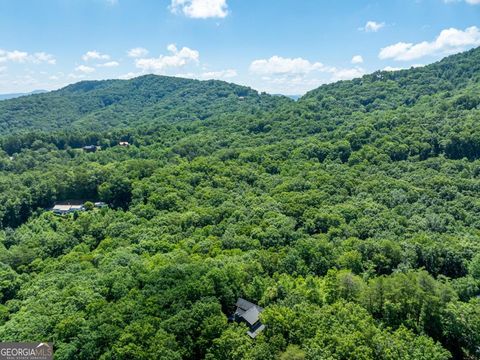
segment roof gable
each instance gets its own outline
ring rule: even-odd
[[[236,303],[237,308],[239,308],[245,311],[249,310],[251,308],[256,306],[256,305],[242,298],[238,298],[237,302]]]
[[[254,306],[241,315],[244,320],[251,325],[254,325],[258,320],[259,322],[260,309],[256,306]]]

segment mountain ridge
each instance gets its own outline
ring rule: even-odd
[[[179,118],[204,119],[223,111],[244,111],[242,112],[269,110],[274,104],[288,101],[286,97],[274,97],[254,90],[250,88],[217,80],[208,80],[204,81],[155,75],[145,75],[129,80],[114,80],[82,81],[51,92],[3,101],[0,105],[0,127],[4,133],[12,133],[26,130],[59,130],[75,126],[97,130],[105,130],[117,126],[135,126],[136,117],[144,116],[150,121],[164,120],[169,121]],[[119,117],[128,117],[127,121]]]
[[[117,127],[137,126],[141,124],[162,121],[175,121],[182,119],[201,120],[223,112],[270,111],[288,103],[288,97],[260,93],[248,87],[217,80],[198,80],[148,74],[128,80],[104,80],[82,81],[51,92],[2,101],[0,105],[0,128],[5,134],[22,132],[26,130],[60,130],[68,128],[84,128],[96,131],[102,131]],[[294,100],[301,106],[313,107],[321,113],[326,106],[333,106],[342,111],[336,115],[350,115],[354,111],[364,112],[393,109],[402,105],[411,105],[418,101],[420,97],[437,92],[445,92],[462,88],[479,81],[480,47],[466,52],[449,56],[438,62],[423,67],[391,72],[378,71],[356,79],[323,85]],[[342,96],[335,96],[337,92],[342,92]],[[205,110],[198,113],[199,106]],[[141,117],[145,121],[137,121]]]

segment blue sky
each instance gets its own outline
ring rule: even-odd
[[[302,94],[324,83],[356,77],[381,69],[391,70],[429,64],[449,54],[480,46],[480,0],[209,0],[0,0],[0,93],[23,92],[39,89],[55,89],[70,83],[88,79],[129,78],[149,73],[205,79],[215,78],[246,85],[269,93]]]

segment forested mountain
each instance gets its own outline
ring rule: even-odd
[[[286,97],[274,97],[264,94],[260,94],[249,88],[220,81],[202,81],[162,76],[148,75],[128,80],[83,81],[52,92],[0,102],[0,130],[3,134],[24,132],[28,130],[52,130],[77,129],[98,131],[118,127],[136,126],[151,122],[190,120],[203,120],[217,114],[239,112],[248,114],[271,109],[286,101]]]
[[[480,48],[423,67],[397,72],[378,72],[359,79],[321,86],[296,102],[283,97],[260,95],[250,89],[229,84],[149,76],[126,81],[82,82],[56,92],[0,102],[1,147],[0,166],[0,339],[7,341],[54,341],[56,359],[419,359],[480,359]],[[240,296],[262,307],[261,320],[266,327],[255,339],[248,337],[246,325],[228,321]],[[56,200],[105,200],[110,206],[59,217],[47,210]],[[78,149],[85,144],[101,145],[102,149],[91,154]],[[130,147],[118,146],[119,141],[129,141]]]

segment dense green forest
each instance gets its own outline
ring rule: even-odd
[[[413,360],[480,359],[480,47],[421,68],[392,72],[377,72],[362,78],[323,86],[297,100],[257,93],[252,89],[217,81],[198,81],[149,75],[126,81],[81,82],[53,92],[0,102],[0,339],[4,341],[53,341],[56,359],[232,359],[329,359],[408,359]],[[245,325],[227,321],[239,296],[265,308],[260,317],[266,329],[254,340],[247,336]],[[56,201],[75,199],[107,201],[109,208],[94,209],[61,217],[47,211]],[[92,154],[81,150],[85,144],[103,147]],[[118,146],[119,141],[129,141],[130,147]]]

